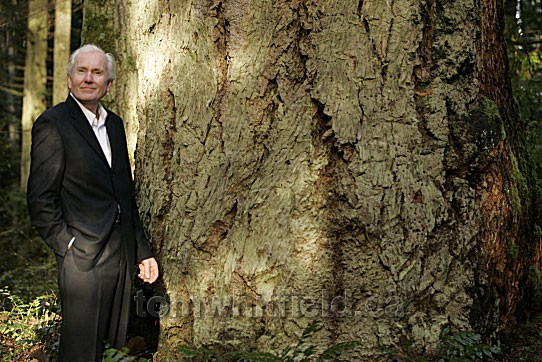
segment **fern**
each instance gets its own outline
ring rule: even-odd
[[[37,297],[30,302],[26,302],[20,297],[14,294],[6,288],[0,290],[0,318],[3,322],[0,326],[0,341],[3,347],[2,349],[1,360],[6,361],[19,360],[26,357],[29,351],[48,347],[52,352],[56,352],[53,346],[59,335],[60,317],[57,313],[56,308],[58,302],[56,298],[53,294],[47,294]]]
[[[181,361],[207,362],[212,361],[217,359],[214,352],[204,347],[199,347],[199,348],[192,346],[178,346],[178,352],[181,353],[182,357]]]
[[[450,333],[449,328],[444,328],[440,337],[439,354],[444,361],[455,362],[465,362],[479,360],[483,360],[486,358],[492,359],[501,354],[501,349],[499,344],[495,345],[488,345],[483,343],[481,335],[473,332],[464,332]]]

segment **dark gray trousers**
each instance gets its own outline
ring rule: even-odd
[[[121,227],[116,223],[95,267],[89,271],[83,272],[76,267],[71,247],[63,258],[57,257],[59,273],[58,280],[61,300],[62,318],[59,358],[59,362],[90,362],[101,361],[106,342],[117,348],[123,347],[125,341],[128,316],[131,281],[127,271],[122,242]]]

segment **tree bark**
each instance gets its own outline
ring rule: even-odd
[[[521,171],[510,152],[517,141],[509,130],[516,126],[500,95],[510,88],[506,77],[488,79],[491,69],[479,62],[504,50],[498,40],[494,52],[479,42],[493,35],[486,19],[501,16],[487,1],[462,0],[288,1],[203,1],[148,3],[134,1],[124,6],[88,4],[95,27],[86,31],[85,39],[100,39],[100,32],[119,34],[113,47],[121,62],[116,94],[119,110],[128,122],[132,137],[137,131],[136,174],[140,208],[159,258],[170,311],[160,319],[162,352],[182,342],[242,349],[280,350],[291,343],[314,318],[322,319],[325,327],[314,337],[320,346],[353,339],[363,342],[354,355],[357,360],[375,361],[384,358],[378,346],[429,352],[436,345],[442,328],[502,331],[512,323],[528,263],[539,263],[539,241],[527,242],[518,225],[525,192]],[[535,258],[512,258],[516,242]],[[509,279],[502,288],[502,275]]]
[[[26,190],[26,186],[29,173],[30,165],[31,130],[34,120],[46,109],[46,89],[47,71],[46,67],[47,49],[48,19],[48,0],[29,0],[28,5],[29,13],[26,46],[26,54],[24,80],[22,119],[21,174],[21,190]]]
[[[54,45],[54,58],[53,94],[53,105],[57,104],[65,100],[68,94],[66,70],[66,62],[70,55],[71,29],[71,24],[72,0],[57,0],[55,7]]]

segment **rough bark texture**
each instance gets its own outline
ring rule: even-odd
[[[378,345],[428,350],[436,345],[441,328],[500,330],[512,322],[522,276],[507,267],[533,261],[521,258],[510,264],[509,238],[519,235],[510,188],[514,188],[521,205],[521,178],[513,176],[513,167],[499,166],[502,159],[513,165],[505,130],[512,125],[503,121],[503,104],[489,92],[480,92],[486,69],[479,65],[481,34],[489,34],[483,23],[491,8],[473,0],[275,1],[194,1],[186,2],[131,2],[117,8],[113,1],[88,1],[94,27],[85,37],[99,43],[100,33],[121,35],[111,45],[120,60],[119,80],[114,98],[133,138],[137,134],[136,169],[140,206],[161,265],[170,311],[161,320],[161,350],[182,342],[279,351],[295,339],[312,318],[320,318],[326,327],[316,336],[322,345],[353,339],[363,342],[355,354],[359,360],[375,361],[382,357]],[[497,267],[504,267],[509,286],[499,287]],[[524,252],[535,254],[539,243],[530,243]]]

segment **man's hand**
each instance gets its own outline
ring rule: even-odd
[[[144,260],[139,263],[139,278],[148,283],[152,283],[156,281],[159,275],[158,265],[155,258],[149,258]]]

